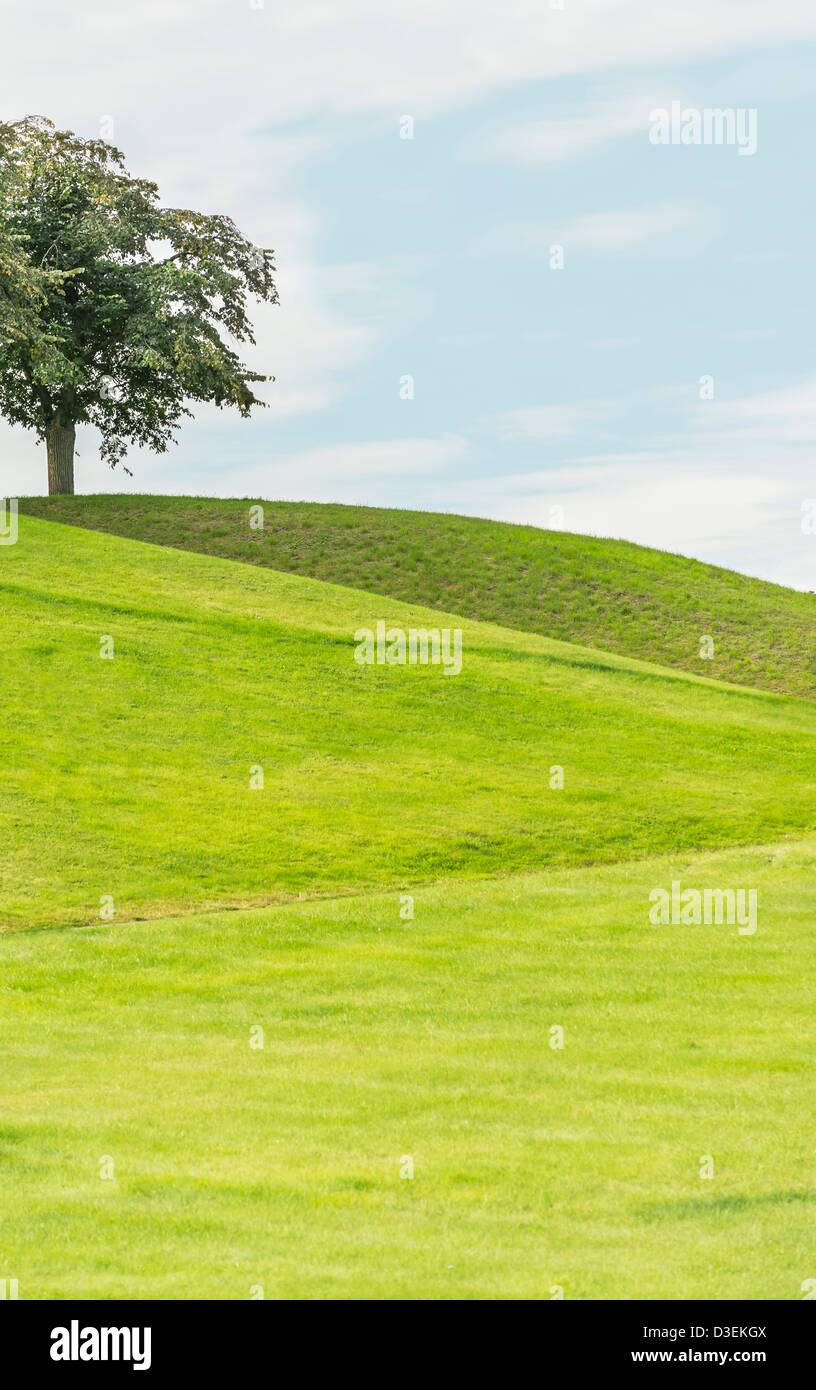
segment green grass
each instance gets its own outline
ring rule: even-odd
[[[816,1197],[813,1186],[813,891],[816,839],[783,845],[418,889],[413,921],[401,920],[396,892],[246,912],[5,937],[0,995],[0,1043],[5,1061],[0,1275],[19,1278],[20,1298],[245,1298],[260,1284],[267,1298],[550,1298],[557,1285],[568,1299],[802,1299],[802,1283],[816,1272]],[[726,926],[654,928],[648,924],[648,892],[675,877],[686,886],[752,886],[759,891],[759,928],[751,937]],[[264,1028],[264,1050],[250,1049],[251,1029]],[[564,1028],[564,1049],[550,1048],[552,1026]],[[714,1158],[714,1178],[700,1178],[702,1156]],[[113,1159],[113,1178],[100,1178],[101,1159]]]
[[[112,895],[118,917],[152,916],[199,907],[263,904],[303,894],[331,894],[439,879],[501,874],[552,864],[607,862],[678,848],[750,843],[816,827],[816,708],[809,702],[740,690],[486,625],[464,622],[464,670],[451,678],[438,667],[360,667],[353,659],[355,630],[383,620],[406,627],[441,621],[439,615],[347,589],[23,517],[18,544],[0,553],[4,630],[5,773],[0,791],[0,919],[6,928],[99,921],[100,899]],[[564,767],[565,788],[550,790],[550,768]],[[100,659],[100,638],[114,638],[114,660]],[[264,767],[264,790],[249,788],[254,766]]]
[[[816,866],[816,706],[809,700],[748,689],[278,571],[21,516],[18,544],[0,548],[0,600],[4,618],[0,806],[0,1046],[4,1058],[0,1278],[17,1278],[21,1298],[245,1298],[260,1284],[268,1298],[546,1298],[727,1298],[798,1299],[815,1270],[812,1115],[814,870]],[[463,626],[463,669],[356,666],[353,632],[380,619],[393,626]],[[649,892],[677,878],[687,887],[758,889],[760,928],[650,926]],[[115,899],[114,922],[99,922],[103,895]],[[265,789],[250,790],[250,767],[264,766]],[[415,898],[413,921],[399,916],[403,893]],[[564,767],[564,789],[550,789],[551,766]],[[714,1157],[714,1179],[700,1178],[701,1156]],[[114,637],[114,660],[99,659],[104,636]],[[554,1025],[565,1029],[563,1050],[549,1047]],[[255,1028],[265,1029],[263,1050],[249,1046]]]
[[[264,531],[248,528],[250,500],[104,494],[79,497],[21,499],[21,508],[33,515],[344,584],[487,621],[736,682],[812,698],[816,693],[816,595],[787,589],[697,561],[624,542],[442,514],[335,505],[266,502]],[[702,636],[714,638],[714,658],[700,659]]]

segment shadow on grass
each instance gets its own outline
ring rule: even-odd
[[[801,1203],[806,1204],[816,1203],[816,1192],[801,1190],[790,1190],[757,1195],[752,1197],[736,1195],[706,1198],[702,1197],[673,1202],[652,1204],[637,1210],[636,1215],[647,1220],[662,1220],[667,1218],[686,1219],[714,1216],[735,1215],[777,1205]]]

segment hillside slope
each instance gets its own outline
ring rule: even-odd
[[[816,703],[733,686],[275,571],[22,516],[17,544],[0,548],[3,633],[0,818],[0,1045],[4,1066],[0,1248],[22,1299],[130,1298],[183,1299],[318,1298],[552,1299],[801,1298],[815,1257],[812,1186],[813,874],[816,858]],[[462,669],[356,664],[354,633],[377,624],[463,626]],[[653,924],[651,893],[681,886],[755,894],[754,931],[732,922]],[[701,1155],[714,1157],[715,1179],[701,1183]]]
[[[248,525],[250,501],[107,494],[87,497],[22,499],[20,505],[29,514],[340,583],[488,621],[761,688],[816,697],[816,595],[800,593],[693,560],[628,543],[443,514],[319,504],[265,503],[265,530],[253,532]],[[707,634],[714,640],[713,659],[700,659],[700,639]]]
[[[557,864],[600,863],[677,850],[759,842],[816,826],[816,706],[683,675],[519,632],[462,620],[304,578],[23,517],[18,544],[0,549],[0,595],[4,624],[4,776],[0,785],[0,877],[5,926],[93,922],[111,898],[118,918],[216,906],[261,904],[304,894],[333,894],[461,876],[493,875]],[[381,621],[404,628],[439,625],[464,628],[462,672],[448,677],[439,666],[360,666],[354,661],[354,633]],[[553,767],[564,769],[564,787],[551,786]]]

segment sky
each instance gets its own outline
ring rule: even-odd
[[[257,306],[250,365],[276,378],[259,391],[269,406],[247,420],[205,405],[180,427],[177,445],[164,455],[130,452],[131,478],[100,463],[95,431],[79,430],[77,492],[152,492],[340,502],[455,512],[626,539],[695,557],[794,587],[816,590],[816,405],[813,140],[816,75],[816,5],[810,0],[297,0],[83,0],[57,6],[1,0],[0,117],[40,114],[89,138],[103,134],[124,151],[132,173],[158,182],[163,203],[230,215],[249,238],[276,251],[280,304]],[[0,497],[47,492],[44,444],[0,421]],[[705,143],[705,112],[733,111],[734,125],[710,123]]]

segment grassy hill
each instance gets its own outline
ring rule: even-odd
[[[2,919],[7,927],[98,921],[100,898],[112,895],[119,916],[159,915],[206,906],[263,904],[306,893],[333,894],[459,876],[503,874],[548,865],[611,861],[678,849],[754,842],[816,827],[816,709],[812,704],[733,688],[318,582],[22,517],[19,542],[0,555],[5,644],[6,767],[0,795]],[[436,666],[359,666],[353,659],[355,631],[382,621],[403,627],[464,624],[463,671],[449,678]],[[564,789],[550,789],[551,767],[564,768]],[[102,638],[113,638],[113,660],[100,658]],[[255,767],[263,768],[264,790],[249,785]]]
[[[693,560],[627,543],[450,515],[337,505],[265,503],[264,531],[249,529],[249,501],[108,494],[86,497],[21,499],[21,507],[30,514],[144,540],[239,560],[380,593],[390,597],[732,681],[813,698],[816,693],[816,595],[800,593]],[[714,658],[700,659],[700,638],[708,634],[714,639]]]
[[[0,1047],[5,1058],[0,1276],[18,1278],[21,1298],[250,1298],[260,1285],[267,1298],[553,1298],[799,1298],[816,1260],[812,1181],[812,888],[816,857],[816,706],[307,578],[22,516],[18,544],[0,548],[4,778],[0,782]],[[356,665],[354,632],[382,620],[390,626],[462,626],[463,668]],[[758,891],[759,927],[649,924],[650,893],[677,880],[685,887]],[[713,1157],[714,1178],[700,1178],[703,1156]]]

